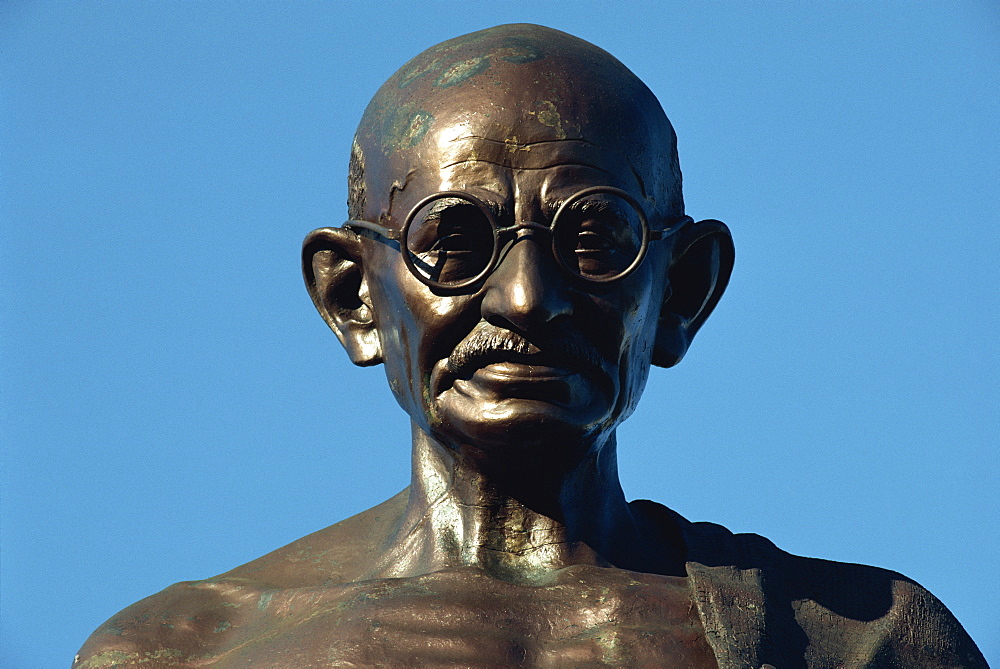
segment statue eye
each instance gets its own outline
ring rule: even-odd
[[[577,243],[574,252],[579,253],[610,251],[615,251],[615,241],[608,235],[607,231],[602,229],[598,230],[588,229],[584,227],[577,233]]]
[[[467,235],[460,233],[452,233],[439,238],[435,242],[431,250],[434,251],[457,252],[467,252],[474,248],[474,241]]]
[[[564,266],[583,277],[597,280],[616,275],[628,268],[640,252],[643,232],[640,215],[629,202],[611,193],[599,193],[574,202],[559,214],[554,233],[556,250]]]
[[[486,268],[493,256],[494,240],[493,228],[489,218],[476,204],[458,197],[448,197],[430,203],[413,218],[407,237],[407,250],[415,267],[428,278],[443,283],[456,283],[476,276]]]
[[[433,241],[430,250],[437,251],[466,252],[474,252],[481,249],[487,244],[492,247],[492,231],[489,223],[478,209],[470,205],[463,204],[450,207],[437,214],[437,220],[429,223],[434,228]]]

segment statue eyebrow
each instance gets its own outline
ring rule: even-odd
[[[435,202],[427,212],[428,217],[438,216],[444,211],[452,207],[470,206],[474,206],[471,202],[465,201],[458,197],[450,198],[443,198]],[[509,210],[506,204],[492,197],[480,197],[480,200],[493,211],[494,215],[499,219],[503,219]]]
[[[587,199],[587,200],[573,202],[570,206],[573,209],[585,213],[599,213],[613,210],[616,207],[610,201],[606,200]]]
[[[614,204],[607,200],[588,199],[584,200],[577,200],[570,204],[568,208],[573,211],[582,214],[599,214],[607,212],[613,212],[616,208]],[[550,216],[560,209],[568,196],[564,196],[551,199],[542,203],[543,208]]]

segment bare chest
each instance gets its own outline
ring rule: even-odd
[[[603,667],[716,667],[685,580],[590,567],[566,569],[555,582],[541,586],[521,586],[500,581],[474,570],[452,570],[415,578],[375,580],[343,586],[263,592],[256,599],[232,608],[232,620],[221,621],[215,627],[218,643],[213,668],[245,667],[294,668],[321,667]]]

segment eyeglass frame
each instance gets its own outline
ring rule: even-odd
[[[678,227],[694,220],[686,214],[668,228],[661,230],[650,228],[644,209],[636,198],[626,191],[612,186],[591,186],[576,192],[560,204],[549,225],[528,221],[523,221],[509,226],[501,227],[494,210],[479,198],[468,193],[450,190],[437,192],[421,199],[409,212],[400,230],[393,230],[379,224],[362,219],[350,219],[341,226],[357,233],[356,228],[367,230],[396,242],[405,265],[412,275],[428,287],[444,294],[460,294],[484,280],[496,270],[512,243],[500,245],[500,234],[525,229],[548,233],[551,238],[551,253],[562,270],[575,280],[592,285],[606,285],[624,279],[639,267],[647,255],[650,241],[663,240]],[[557,247],[557,242],[554,234],[555,224],[566,209],[580,199],[596,193],[607,193],[620,197],[630,204],[639,216],[642,232],[642,240],[637,254],[628,267],[614,275],[603,278],[589,278],[568,267]],[[479,273],[468,279],[452,284],[443,283],[426,276],[417,269],[406,244],[410,226],[417,214],[430,203],[450,197],[470,201],[486,215],[491,228],[493,240],[493,252],[490,260]]]

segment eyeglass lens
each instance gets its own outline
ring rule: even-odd
[[[426,279],[446,286],[459,284],[479,276],[490,266],[494,255],[495,237],[492,213],[476,202],[456,195],[432,200],[413,213],[405,237],[407,254],[412,262],[412,267]]]
[[[643,248],[643,221],[635,207],[624,198],[611,192],[597,192],[571,198],[559,210],[552,226],[553,249],[559,262],[568,270],[587,280],[598,281],[607,281],[622,275],[630,269]]]

